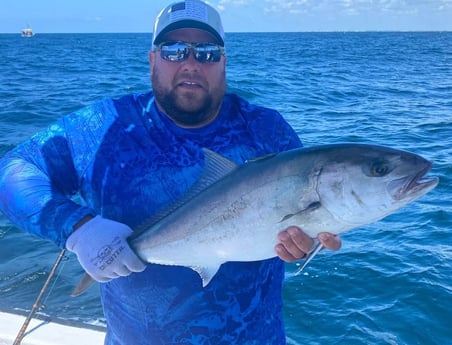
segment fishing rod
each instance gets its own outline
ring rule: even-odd
[[[57,269],[65,254],[66,250],[64,248],[60,253],[49,274],[30,312],[24,323],[21,328],[13,344],[14,345],[20,345],[24,337],[26,330],[28,327],[31,320],[35,313],[39,308],[41,304],[41,301]]]

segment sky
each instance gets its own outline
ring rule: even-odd
[[[223,25],[226,32],[345,31],[452,31],[452,0],[208,0],[220,13],[223,19]],[[169,0],[0,0],[0,33],[17,33],[28,24],[35,33],[88,33],[111,32],[152,32],[152,27],[155,17],[162,8],[175,1]]]

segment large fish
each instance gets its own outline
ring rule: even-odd
[[[253,261],[267,259],[276,256],[274,248],[278,241],[277,234],[288,226],[296,225],[313,238],[321,231],[337,234],[379,220],[432,190],[438,183],[438,177],[424,177],[433,165],[429,161],[415,154],[380,146],[360,144],[337,144],[298,149],[270,155],[247,162],[240,166],[209,150],[204,150],[205,156],[204,172],[199,180],[179,202],[158,215],[141,231],[133,235],[128,241],[131,247],[144,262],[166,265],[178,265],[190,267],[199,273],[205,287],[223,263],[229,261]],[[73,291],[73,296],[81,293],[88,284],[87,279]]]

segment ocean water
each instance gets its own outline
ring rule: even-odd
[[[314,259],[300,276],[292,276],[297,264],[288,264],[284,292],[284,308],[288,344],[450,344],[452,340],[452,59],[452,32],[405,33],[232,33],[227,35],[228,88],[253,102],[279,110],[296,130],[306,146],[344,142],[357,142],[381,144],[418,153],[434,163],[432,174],[441,177],[438,187],[422,198],[383,220],[342,235],[343,247],[337,252],[324,251]],[[147,55],[150,45],[150,34],[39,34],[30,39],[4,34],[0,38],[0,156],[31,135],[66,114],[96,100],[150,89]],[[0,310],[30,310],[59,252],[56,245],[23,232],[0,214]],[[97,288],[91,288],[85,295],[75,298],[68,296],[83,272],[73,255],[68,255],[61,265],[45,297],[41,313],[56,318],[100,325],[104,324]]]

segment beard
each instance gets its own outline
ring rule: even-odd
[[[185,77],[190,80],[200,81],[201,88],[192,91],[188,90],[180,90],[176,83],[176,87],[165,87],[160,80],[160,75],[156,69],[152,76],[152,85],[156,102],[164,113],[176,123],[183,126],[190,127],[200,126],[211,121],[217,116],[225,93],[225,74],[224,72],[219,84],[209,92],[204,86],[207,85],[206,81],[202,80],[195,76],[187,74],[177,77],[176,81]]]

